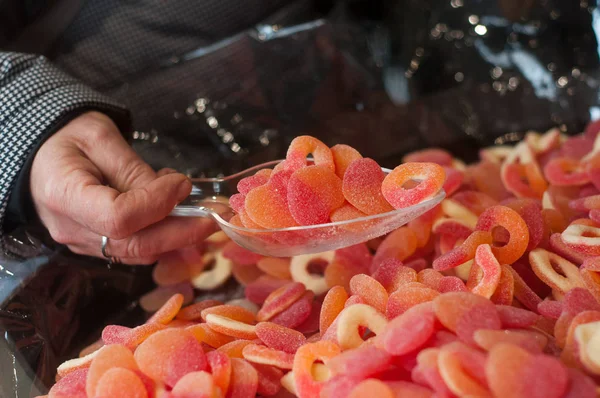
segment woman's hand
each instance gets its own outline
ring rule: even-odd
[[[166,217],[174,207],[191,193],[191,183],[186,176],[167,169],[157,173],[137,155],[124,139],[110,118],[100,113],[90,112],[75,119],[51,137],[41,147],[34,159],[31,171],[31,193],[37,213],[55,241],[66,245],[75,253],[101,257],[101,235],[107,236],[109,240],[107,247],[108,254],[127,264],[152,264],[160,254],[199,243],[216,230],[215,224],[209,219]]]

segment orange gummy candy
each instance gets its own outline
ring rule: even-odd
[[[335,171],[337,176],[342,180],[349,165],[355,160],[362,158],[361,154],[355,149],[350,146],[342,144],[338,144],[330,148],[332,154],[335,165]]]
[[[370,215],[388,212],[394,209],[386,200],[383,196],[381,189],[381,185],[385,176],[380,166],[373,160],[369,158],[362,158],[354,161],[349,165],[344,175],[342,188],[345,199],[361,212]]]
[[[331,213],[344,204],[344,196],[342,192],[342,181],[336,176],[334,172],[324,167],[323,166],[310,166],[297,170],[290,178],[287,191],[287,195],[289,210],[297,223],[301,225],[309,225],[320,224],[329,222]]]

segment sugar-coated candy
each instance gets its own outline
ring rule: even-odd
[[[376,279],[364,274],[357,274],[350,281],[350,290],[352,294],[361,296],[365,302],[367,304],[373,307],[381,313],[385,313],[385,311],[388,299],[388,294],[386,290]]]
[[[87,375],[89,371],[87,367],[86,368],[78,369],[68,374],[64,377],[57,381],[57,383],[53,385],[48,394],[48,398],[87,398],[88,396],[86,392],[86,385]]]
[[[225,395],[228,390],[231,379],[232,366],[230,357],[224,352],[216,350],[207,353],[206,356],[210,373],[214,382],[215,386],[221,390],[221,395]]]
[[[337,176],[342,180],[349,165],[354,161],[362,158],[361,154],[355,149],[347,145],[343,144],[339,144],[330,148],[332,154],[335,166],[335,171]]]
[[[257,371],[258,377],[257,393],[261,396],[275,396],[281,389],[281,379],[283,376],[283,371],[277,368],[272,366],[256,364],[252,364],[256,371]]]
[[[362,158],[356,160],[349,164],[343,177],[343,184],[342,186],[344,198],[359,211],[368,215],[383,213],[393,210],[393,208],[386,200],[383,196],[381,188],[385,175],[380,166],[373,160],[369,158]]]
[[[243,348],[242,353],[244,358],[250,362],[277,367],[283,369],[292,369],[294,359],[294,355],[287,352],[256,344],[249,344]]]
[[[165,328],[164,324],[156,323],[149,323],[133,328],[129,328],[116,325],[109,325],[104,328],[102,332],[102,340],[105,345],[118,344],[122,345],[132,350],[136,348],[147,338],[154,333]]]
[[[306,162],[307,155],[312,155],[315,165],[323,167],[335,173],[335,166],[333,154],[329,148],[322,142],[316,138],[309,136],[300,136],[293,139],[287,151],[286,160],[295,160],[299,159],[303,162]]]
[[[156,312],[146,323],[136,327],[110,325],[103,329],[102,338],[83,350],[78,358],[60,364],[49,398],[151,397],[156,398],[211,397],[337,398],[366,396],[431,398],[436,397],[518,397],[595,398],[600,370],[600,189],[600,140],[595,126],[587,136],[566,139],[557,128],[542,134],[529,132],[515,147],[483,148],[480,163],[467,166],[439,148],[408,155],[406,163],[384,178],[380,167],[351,148],[340,144],[330,149],[318,140],[306,136],[295,140],[287,158],[272,170],[263,170],[238,182],[238,193],[228,200],[236,214],[230,221],[235,226],[258,229],[294,226],[303,223],[346,221],[393,208],[398,197],[418,203],[444,189],[447,197],[437,206],[384,237],[334,251],[282,259],[259,256],[236,245],[223,233],[212,235],[205,243],[163,255],[152,274],[159,287],[142,297],[139,304],[148,312]],[[299,197],[317,198],[321,205],[306,201],[295,207],[311,211],[334,198],[338,203],[326,210],[303,214],[301,223],[294,219],[288,194],[301,185]],[[317,236],[282,230],[263,239],[296,245]],[[206,293],[224,284],[232,276],[245,290],[245,297]],[[359,231],[377,221],[340,223],[339,231]],[[194,289],[202,291],[202,301],[192,304]],[[306,159],[312,152],[315,162]]]
[[[306,343],[306,337],[301,333],[295,330],[283,326],[268,322],[261,322],[256,325],[256,333],[258,337],[267,347],[278,350],[290,353],[292,354],[296,352],[299,347]]]
[[[517,212],[510,208],[505,206],[495,206],[486,210],[480,216],[476,228],[477,230],[491,232],[494,228],[501,227],[505,228],[508,232],[510,236],[510,240],[504,246],[498,247],[494,247],[492,251],[500,263],[506,264],[510,264],[517,260],[525,251],[529,243],[529,230],[524,220]]]
[[[132,371],[128,369],[115,367],[108,370],[104,373],[98,382],[97,388],[92,396],[97,397],[132,398],[147,398],[148,394],[142,380]]]
[[[339,314],[344,308],[344,305],[349,296],[343,286],[334,286],[329,290],[324,298],[322,307],[321,307],[319,328],[321,334],[324,334]]]
[[[382,261],[375,271],[372,276],[376,280],[390,293],[394,292],[404,285],[417,281],[417,272],[412,268],[404,266],[402,262],[395,258],[389,258]]]
[[[294,381],[296,390],[299,396],[308,398],[319,397],[320,391],[322,387],[322,382],[315,380],[312,373],[312,366],[318,360],[323,362],[327,365],[328,360],[336,356],[340,353],[340,349],[337,344],[329,341],[321,341],[319,342],[307,344],[299,348],[295,356],[293,365]]]
[[[424,285],[419,286],[415,285],[407,285],[401,287],[389,296],[386,309],[386,317],[391,320],[404,313],[411,308],[419,304],[431,301],[441,294],[436,290],[432,289]]]
[[[379,380],[375,379],[368,379],[363,381],[354,388],[349,395],[348,398],[360,398],[372,394],[375,396],[383,398],[394,398],[395,396],[394,392],[386,384]]]
[[[296,328],[305,322],[310,316],[312,309],[312,304],[314,297],[314,293],[311,291],[306,291],[300,298],[284,311],[271,318],[270,321],[276,324],[290,328]]]
[[[236,358],[232,358],[231,361],[232,368],[230,385],[227,393],[226,398],[255,398],[258,388],[258,373],[252,365],[243,359]]]
[[[539,332],[524,330],[500,330],[478,329],[473,335],[474,342],[481,348],[489,351],[493,347],[498,344],[507,343],[512,344],[524,349],[533,354],[540,354],[546,346],[548,339],[545,335]]]
[[[206,317],[210,314],[214,314],[222,316],[227,317],[234,320],[246,323],[253,323],[255,320],[255,314],[245,308],[236,305],[224,304],[225,305],[212,306],[203,310],[201,314],[201,318],[206,322]]]
[[[426,302],[414,306],[399,316],[391,320],[379,338],[379,344],[389,353],[396,356],[407,354],[423,345],[432,335],[435,329],[435,316],[432,303]]]
[[[231,319],[227,317],[214,314],[208,314],[206,317],[206,322],[210,328],[220,333],[233,337],[243,339],[255,339],[256,337],[255,326]]]
[[[291,279],[290,266],[290,259],[286,258],[264,257],[259,259],[256,265],[257,265],[258,269],[268,275],[278,279],[287,280]]]
[[[142,372],[155,380],[163,382],[169,386],[174,386],[180,378],[190,372],[206,370],[208,366],[205,354],[200,343],[196,339],[190,332],[182,329],[167,329],[154,334],[144,341],[136,350],[134,354],[135,360],[137,364]]]
[[[256,317],[258,321],[267,321],[288,308],[304,294],[306,290],[305,286],[301,283],[296,282],[285,285],[271,293],[265,300],[262,307],[259,311]]]
[[[231,273],[236,281],[242,286],[246,286],[256,281],[260,278],[265,275],[257,266],[253,265],[247,265],[245,266],[233,263],[231,269]]]
[[[353,350],[348,350],[341,353],[341,354],[330,359],[327,366],[333,375],[342,375],[361,380],[378,374],[384,371],[391,365],[393,358],[389,353],[372,345],[364,345]]]
[[[253,265],[257,263],[257,262],[264,257],[255,253],[238,245],[238,244],[232,241],[228,241],[225,245],[222,250],[222,255],[223,257],[232,261],[237,264],[242,265]]]
[[[246,195],[245,204],[245,210],[249,217],[257,224],[264,228],[284,228],[298,225],[290,212],[288,205],[287,192],[278,192],[273,183],[269,183],[255,188]]]
[[[465,369],[466,366],[479,362],[484,369],[485,358],[482,354],[473,349],[459,342],[455,342],[446,345],[441,348],[438,355],[438,363],[440,375],[450,390],[458,396],[469,396],[488,397],[491,395],[485,385],[481,384],[474,375],[470,375]],[[483,376],[484,381],[486,376]]]
[[[290,178],[287,189],[287,197],[289,209],[295,221],[301,225],[310,225],[327,223],[332,212],[344,204],[344,195],[342,192],[342,181],[336,176],[334,172],[326,168],[317,165],[310,166],[297,170]]]
[[[367,328],[373,333],[378,335],[384,331],[387,324],[387,319],[380,313],[371,306],[364,304],[357,304],[345,308],[340,314],[337,326],[336,337],[339,344],[342,349],[355,348],[361,345],[364,341],[362,337],[359,333],[359,326],[363,326]]]
[[[335,253],[332,251],[322,253],[301,255],[292,257],[290,267],[290,272],[293,280],[304,285],[307,289],[313,291],[316,295],[321,294],[327,291],[327,283],[324,276],[316,274],[311,274],[309,271],[309,266],[315,262],[323,262],[326,264],[330,264],[334,259]]]
[[[192,274],[191,282],[194,287],[199,290],[212,290],[224,284],[228,280],[231,275],[233,265],[232,261],[223,256],[223,250],[217,250],[219,251],[206,253],[203,259],[205,265],[213,264],[212,269],[208,270],[203,269],[199,272],[193,275]]]
[[[224,304],[221,301],[209,299],[210,300],[205,300],[192,304],[181,309],[176,316],[176,319],[191,321],[198,320],[202,318],[201,314],[204,309]]]
[[[194,398],[198,397],[205,398],[212,398],[217,396],[217,389],[212,375],[204,371],[197,372],[192,372],[187,374],[180,379],[170,393],[176,398]]]
[[[189,332],[200,342],[214,348],[218,348],[235,340],[233,337],[220,333],[214,330],[209,326],[204,323],[202,324],[196,324],[186,327],[186,330]]]
[[[568,388],[568,374],[566,368],[555,358],[545,355],[532,355],[523,349],[511,344],[498,344],[491,349],[486,365],[486,374],[491,391],[495,396],[511,398],[541,397],[562,397]]]
[[[87,374],[85,389],[88,396],[96,396],[96,390],[103,375],[109,370],[113,368],[121,368],[133,370],[138,370],[138,365],[131,351],[122,345],[115,344],[103,347],[98,353],[92,361]]]
[[[382,184],[382,193],[386,200],[395,208],[399,209],[415,205],[436,195],[443,186],[445,179],[444,169],[440,166],[434,163],[406,163],[397,167],[389,174],[385,178]],[[417,181],[418,185],[408,189],[403,187],[410,181]]]

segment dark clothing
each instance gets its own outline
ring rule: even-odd
[[[29,192],[29,168],[37,149],[46,138],[84,111],[95,110],[108,114],[115,120],[124,133],[130,131],[131,122],[128,108],[135,100],[131,94],[121,90],[135,77],[157,68],[172,59],[195,49],[206,46],[256,24],[291,2],[287,0],[92,0],[84,1],[81,9],[53,46],[42,56],[1,50],[8,47],[34,22],[45,15],[59,0],[0,0],[0,236],[4,235],[19,223],[29,222],[35,217]]]

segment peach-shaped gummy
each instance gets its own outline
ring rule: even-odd
[[[443,167],[433,163],[406,163],[397,167],[385,177],[381,187],[382,193],[385,198],[393,207],[398,209],[412,206],[420,203],[436,195],[442,188],[445,181],[445,173]],[[409,189],[404,188],[405,184],[415,180],[419,184]]]
[[[321,334],[324,334],[335,319],[344,308],[344,305],[349,296],[343,286],[333,286],[327,293],[323,301],[320,314],[320,320],[319,327]]]
[[[251,364],[257,372],[258,376],[258,380],[257,393],[261,396],[273,396],[277,394],[281,389],[281,379],[283,376],[283,371],[275,367],[266,365],[256,364]]]
[[[206,309],[202,311],[201,316],[204,321],[206,321],[206,317],[210,314],[214,314],[227,317],[231,319],[246,323],[253,323],[255,320],[255,316],[252,312],[245,308],[235,305],[225,304],[223,305],[213,306]]]
[[[262,322],[256,325],[256,333],[259,339],[268,347],[290,353],[294,354],[299,347],[306,343],[306,337],[301,333],[295,330],[269,322]]]
[[[361,159],[362,155],[355,149],[350,146],[343,144],[339,144],[334,146],[330,149],[332,154],[335,165],[335,171],[339,178],[343,179],[345,173],[348,167],[354,160]]]
[[[208,366],[205,354],[202,348],[201,343],[197,341],[193,334],[186,330],[182,329],[168,329],[156,333],[151,336],[140,345],[136,350],[134,355],[136,361],[142,372],[155,380],[163,382],[169,386],[174,386],[181,377],[190,372],[206,370]]]
[[[364,379],[385,371],[392,363],[392,356],[387,352],[372,345],[364,345],[356,349],[344,351],[339,355],[330,359],[327,366],[333,375],[342,375],[358,379]]]
[[[354,161],[349,165],[344,175],[342,188],[345,199],[356,208],[360,211],[369,215],[383,213],[393,210],[393,207],[385,199],[381,191],[381,185],[385,177],[385,175],[380,166],[373,160],[369,158],[362,158]]]
[[[386,316],[389,320],[393,319],[409,310],[411,308],[422,303],[431,301],[441,294],[436,290],[431,289],[424,285],[420,286],[402,286],[389,296],[386,309]]]
[[[444,326],[452,331],[457,331],[457,324],[462,315],[469,311],[471,309],[478,306],[494,306],[490,301],[480,296],[471,293],[463,292],[453,292],[449,293],[443,294],[433,299],[434,310],[438,319]]]
[[[221,389],[222,395],[224,395],[228,390],[231,378],[231,373],[232,369],[230,357],[225,353],[217,350],[206,353],[209,369],[216,386]]]
[[[383,348],[389,353],[396,356],[404,355],[422,346],[432,335],[435,329],[435,324],[436,318],[433,309],[432,303],[427,302],[416,305],[397,317],[390,321],[379,338]]]
[[[134,356],[130,350],[124,346],[115,344],[102,347],[91,363],[87,376],[86,387],[87,395],[94,397],[96,393],[96,389],[101,378],[108,370],[116,367],[134,370],[139,369]]]
[[[258,344],[250,344],[245,346],[242,352],[244,359],[250,362],[260,364],[277,367],[283,369],[292,369],[294,359],[294,355],[283,351],[274,349]]]
[[[285,285],[271,293],[266,299],[262,307],[259,311],[256,317],[258,321],[267,321],[288,308],[295,302],[305,293],[306,289],[302,283],[292,282]]]
[[[53,385],[48,394],[48,398],[87,398],[86,389],[86,380],[89,369],[87,367],[82,369],[78,369],[71,372],[64,377],[60,379],[57,383]]]
[[[123,368],[112,368],[105,372],[98,382],[94,397],[134,398],[144,398],[149,397],[145,386],[141,379],[131,370]]]
[[[363,381],[355,387],[352,391],[348,396],[348,398],[361,398],[367,396],[374,396],[382,398],[395,398],[394,392],[385,384],[381,381],[376,379],[368,379]]]
[[[213,378],[210,373],[203,371],[191,372],[182,377],[176,384],[171,392],[174,397],[179,398],[216,398],[217,394],[216,387]]]
[[[494,395],[499,397],[514,398],[561,398],[568,388],[568,375],[566,367],[555,358],[545,355],[532,355],[523,349],[511,344],[498,344],[491,349],[486,365],[486,375],[491,390]]]
[[[181,308],[184,302],[184,296],[181,294],[174,294],[146,323],[152,323],[167,324],[173,320]]]
[[[298,224],[303,225],[309,225],[320,224],[329,222],[331,212],[340,207],[344,204],[344,196],[342,192],[342,181],[336,176],[334,172],[320,166],[314,166],[306,167],[296,171],[290,178],[287,191],[287,195],[289,210]]]
[[[278,193],[272,184],[270,183],[255,188],[246,195],[245,206],[247,215],[256,223],[264,228],[284,228],[297,225],[288,207],[288,203],[286,194]]]
[[[200,324],[195,324],[187,327],[186,330],[192,334],[200,343],[204,343],[211,347],[216,348],[220,347],[235,340],[233,337],[220,333],[212,329],[211,327],[204,323]]]
[[[258,387],[258,373],[254,367],[244,359],[232,358],[231,361],[232,369],[230,386],[226,397],[231,398],[254,398],[256,395]]]
[[[357,274],[350,281],[350,290],[353,295],[358,295],[362,297],[366,303],[370,305],[382,313],[385,313],[385,309],[388,301],[388,294],[386,290],[376,279],[364,274]]]

